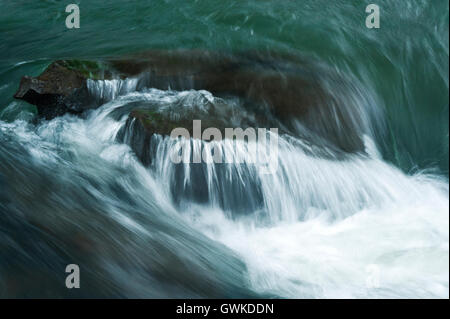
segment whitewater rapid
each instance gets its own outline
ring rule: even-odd
[[[0,31],[0,298],[255,298],[264,297],[323,298],[449,298],[449,27],[449,2],[444,0],[380,0],[380,29],[367,29],[364,1],[214,1],[157,0],[153,1],[81,1],[81,29],[72,31],[65,28],[66,15],[60,1],[1,1]],[[105,67],[104,62],[138,55],[124,71],[128,74],[148,62],[179,85],[178,76],[185,77],[184,89],[193,88],[191,79],[176,70],[191,70],[190,56],[199,57],[208,51],[223,56],[243,55],[243,68],[255,81],[258,96],[280,96],[278,105],[297,101],[279,93],[269,79],[293,75],[317,82],[323,92],[317,97],[326,105],[313,105],[314,113],[302,115],[306,125],[297,127],[303,138],[280,134],[277,174],[262,174],[251,165],[214,165],[174,166],[167,153],[174,141],[162,136],[153,136],[151,165],[143,165],[125,139],[129,111],[139,107],[174,106],[174,115],[186,110],[201,115],[203,103],[217,99],[213,92],[152,90],[148,73],[124,80],[86,82],[98,108],[76,117],[68,115],[40,123],[34,106],[13,98],[24,75],[37,76],[57,59],[82,59]],[[249,92],[249,82],[228,82],[235,74],[221,58],[209,72],[219,82]],[[81,272],[81,289],[66,289],[66,265],[78,264]],[[180,66],[169,58],[161,64],[149,61],[148,51],[172,54],[188,53]],[[237,127],[248,114],[241,111],[238,98],[224,102],[237,112],[226,120]],[[353,154],[338,154],[322,145],[315,132]],[[228,155],[247,153],[244,144],[232,150],[226,141],[216,143]],[[184,141],[195,150],[207,145],[204,141]],[[293,69],[286,62],[292,59],[301,63]],[[344,126],[334,112],[348,120]],[[168,83],[163,76],[157,83]]]
[[[288,137],[279,138],[279,170],[274,174],[259,174],[258,179],[262,190],[263,207],[253,215],[234,220],[230,218],[230,213],[219,209],[214,196],[224,196],[224,190],[215,188],[218,176],[209,170],[207,187],[210,193],[210,203],[205,205],[187,204],[180,211],[193,228],[222,243],[237,252],[247,264],[252,287],[257,291],[291,298],[306,297],[344,298],[379,297],[448,297],[448,204],[448,182],[440,177],[419,173],[409,176],[382,160],[373,141],[366,136],[366,149],[368,157],[356,155],[347,160],[339,161],[314,157],[309,155]],[[169,153],[159,149],[156,157],[156,177],[164,186],[173,183]],[[258,174],[258,170],[249,172],[237,165],[227,178],[241,178],[245,174]],[[160,91],[144,98],[162,99]],[[186,188],[197,181],[185,179]],[[247,201],[252,201],[252,192],[247,191]],[[171,143],[167,137],[162,143]],[[231,196],[222,200],[234,200]],[[196,140],[196,144],[206,143]]]
[[[235,216],[228,210],[221,209],[216,199],[202,205],[187,200],[181,205],[174,205],[170,191],[173,176],[168,158],[161,150],[157,155],[154,166],[144,168],[128,146],[117,142],[116,137],[121,127],[125,125],[126,117],[111,116],[115,110],[131,101],[151,99],[171,99],[161,91],[132,92],[118,98],[109,90],[109,102],[83,119],[67,115],[36,126],[19,121],[10,124],[2,123],[0,127],[3,134],[11,134],[28,148],[34,159],[47,164],[58,160],[60,148],[68,148],[71,154],[66,160],[78,159],[69,165],[86,165],[86,169],[95,170],[105,160],[137,175],[135,180],[142,185],[122,185],[132,191],[142,190],[136,195],[150,198],[168,211],[176,212],[189,227],[234,251],[245,264],[250,288],[257,293],[282,297],[299,298],[421,298],[448,297],[449,267],[449,212],[448,179],[422,171],[408,176],[381,158],[374,143],[369,137],[365,138],[367,155],[353,155],[343,161],[313,157],[292,142],[293,137],[280,137],[279,156],[279,167],[276,174],[255,175],[263,201],[253,213]],[[137,231],[146,232],[145,227],[122,212],[111,212],[117,221]],[[208,186],[212,196],[224,196],[223,192],[213,188],[215,175],[210,172]],[[103,169],[98,169],[97,183],[105,182],[101,174],[109,174]],[[186,178],[184,187],[192,187],[197,181]],[[249,172],[245,170],[229,174],[230,179]],[[108,204],[108,194],[101,194],[101,198]],[[243,199],[252,200],[250,191]],[[158,143],[168,143],[167,139],[160,138]],[[83,164],[82,158],[89,159],[88,163]]]
[[[38,167],[50,167],[53,162],[63,161],[89,173],[98,185],[108,183],[111,178],[137,197],[150,202],[149,211],[155,206],[163,208],[159,217],[181,224],[198,233],[202,241],[206,238],[229,248],[246,266],[245,280],[252,291],[261,295],[296,298],[449,298],[449,187],[447,178],[425,171],[407,175],[381,158],[371,137],[365,136],[366,155],[356,154],[340,160],[314,156],[303,147],[301,141],[289,136],[279,136],[278,171],[274,174],[264,174],[239,166],[231,167],[224,184],[242,185],[243,194],[241,200],[253,203],[246,214],[237,214],[231,205],[219,205],[233,200],[233,194],[228,194],[218,186],[218,176],[210,165],[206,170],[206,187],[210,200],[206,203],[196,203],[188,198],[175,202],[171,191],[175,169],[161,145],[170,142],[170,138],[159,137],[156,142],[160,147],[152,166],[144,168],[127,144],[117,142],[117,134],[125,124],[128,115],[116,116],[114,112],[132,102],[154,100],[169,102],[178,96],[205,94],[205,92],[168,92],[153,90],[134,92],[133,82],[128,82],[126,91],[117,95],[117,85],[110,84],[114,89],[104,86],[99,96],[108,102],[98,109],[90,112],[85,119],[68,115],[35,125],[20,120],[9,124],[1,122],[0,131],[27,148]],[[110,208],[113,219],[138,234],[152,235],[141,221],[112,205],[110,195],[98,187],[99,204]],[[104,168],[105,162],[134,176],[132,184]],[[183,190],[194,188],[197,181],[184,174]],[[238,184],[233,184],[233,179],[238,179]]]

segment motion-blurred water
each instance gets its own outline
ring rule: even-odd
[[[168,1],[80,1],[81,29],[65,29],[65,1],[0,1],[0,237],[0,297],[180,297],[411,298],[449,297],[448,78],[448,3],[444,1],[380,1],[381,29],[365,28],[365,6],[373,1]],[[127,145],[117,138],[126,121],[128,105],[169,105],[177,100],[180,108],[188,108],[205,96],[211,99],[217,98],[204,91],[161,91],[154,89],[137,90],[129,82],[93,82],[89,89],[106,103],[83,118],[67,116],[44,122],[33,122],[34,107],[12,98],[22,75],[37,75],[55,58],[99,58],[155,48],[195,48],[224,51],[250,50],[287,52],[314,61],[351,81],[351,92],[331,81],[326,84],[331,94],[360,107],[366,155],[354,154],[341,159],[318,156],[300,138],[280,135],[277,174],[268,175],[243,165],[229,165],[224,171],[203,163],[199,172],[189,165],[181,169],[168,160],[167,149],[171,139],[155,136],[152,142],[156,153],[151,165],[145,168]],[[65,286],[65,265],[73,263],[81,265],[81,289],[68,290]],[[202,191],[201,201],[193,195]],[[221,146],[227,153],[226,141]]]

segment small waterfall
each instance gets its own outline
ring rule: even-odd
[[[123,117],[118,132],[119,141],[131,146],[138,158],[156,174],[177,205],[187,210],[192,203],[205,205],[213,209],[222,209],[232,218],[251,215],[262,224],[274,224],[280,222],[292,222],[313,218],[325,212],[329,220],[338,220],[351,216],[365,207],[377,207],[381,203],[400,200],[416,190],[408,188],[409,180],[401,172],[385,163],[377,155],[376,146],[370,136],[361,137],[365,142],[365,154],[347,154],[331,149],[312,145],[313,139],[306,141],[287,134],[277,135],[276,171],[272,174],[264,173],[259,165],[268,163],[266,158],[258,164],[247,160],[250,144],[245,141],[234,141],[227,139],[209,142],[197,139],[177,139],[157,134],[149,136],[135,120],[125,121]],[[214,100],[210,93],[193,91],[184,92],[152,90],[138,93],[132,93],[122,99],[110,104],[107,112],[113,113],[115,109],[127,109],[128,102],[133,104],[137,99],[155,104],[161,109],[179,113],[187,117],[200,116],[205,109],[204,105]],[[181,163],[174,163],[171,157],[173,151],[176,147],[183,148],[188,160]],[[210,157],[217,151],[220,155],[220,163],[203,161],[195,163],[194,158],[202,158],[204,152]],[[267,145],[259,146],[257,140],[255,149],[263,149]],[[385,181],[395,181],[395,185],[390,185]],[[370,132],[370,127],[363,128]]]
[[[424,172],[409,176],[383,160],[371,135],[363,135],[364,153],[343,154],[332,148],[316,147],[311,141],[285,134],[278,135],[277,168],[275,174],[265,174],[252,162],[232,162],[234,158],[247,158],[250,144],[240,141],[223,140],[209,142],[198,139],[173,138],[156,134],[140,147],[147,151],[146,169],[156,180],[160,189],[168,196],[180,215],[194,228],[216,241],[223,243],[238,253],[246,263],[251,286],[259,293],[291,297],[342,297],[344,288],[346,297],[417,297],[417,288],[426,286],[427,279],[420,279],[425,269],[432,274],[435,286],[424,289],[420,295],[427,297],[446,295],[447,275],[432,265],[448,265],[448,182]],[[129,95],[105,105],[92,119],[107,118],[118,109],[127,109],[128,103],[135,102],[138,97],[147,102],[163,101],[169,110],[174,105],[189,109],[189,104],[178,103],[182,100],[199,102],[198,92],[164,92],[153,90]],[[115,136],[123,135],[118,141],[132,146],[131,140],[140,141],[137,123],[121,113]],[[218,149],[223,163],[203,161],[195,164],[193,159],[201,157],[203,150]],[[368,270],[374,269],[381,274],[381,288],[374,290],[366,283]],[[175,163],[170,159],[174,147],[182,145],[189,163]],[[101,122],[93,120],[92,125],[97,127]],[[133,152],[140,158],[144,155]]]
[[[0,298],[374,298],[449,298],[449,2],[445,0],[331,1],[305,0],[226,1],[220,0],[198,1],[175,0],[139,1],[4,1],[0,1],[0,290]],[[67,30],[64,19],[77,15],[64,12],[65,2],[81,3],[81,29]],[[81,289],[66,289],[67,264],[80,265]],[[256,138],[224,138],[226,128],[254,129]],[[367,28],[365,22],[379,17],[380,28]],[[184,128],[182,137],[169,135],[174,128]],[[378,4],[379,12],[366,12],[370,3]],[[194,121],[201,121],[201,130],[194,129]]]
[[[82,119],[71,116],[61,117],[35,126],[20,121],[10,124],[0,123],[0,184],[0,218],[9,231],[5,242],[26,243],[20,235],[24,230],[32,239],[32,246],[7,256],[10,263],[20,270],[23,265],[21,258],[31,258],[29,263],[43,279],[52,270],[46,262],[46,257],[65,265],[73,259],[83,260],[82,266],[93,271],[84,280],[97,284],[87,296],[184,297],[215,296],[219,297],[242,296],[323,297],[341,297],[343,288],[347,297],[429,297],[446,295],[448,262],[448,182],[424,173],[408,176],[379,157],[376,145],[370,136],[363,137],[365,152],[346,154],[285,133],[277,135],[276,170],[272,175],[259,168],[267,159],[254,163],[249,156],[255,145],[239,140],[206,141],[199,139],[174,138],[154,133],[146,142],[147,131],[140,131],[136,119],[129,119],[130,111],[137,107],[184,115],[190,120],[193,114],[207,117],[219,104],[232,115],[223,118],[245,118],[251,124],[252,114],[242,112],[239,101],[218,99],[207,92],[146,89],[125,93],[120,87],[132,88],[134,83],[118,82],[97,82],[98,96],[114,98]],[[383,273],[381,289],[365,288],[368,264]],[[217,149],[223,163],[204,161],[195,164],[193,159]],[[183,146],[189,163],[173,163],[171,155],[176,145]],[[54,293],[64,297],[68,291],[56,289],[59,278],[38,283]],[[21,276],[13,278],[22,287],[30,287],[24,282],[35,275],[20,271]],[[57,238],[68,256],[47,245]],[[35,296],[41,289],[16,292],[21,296]],[[433,287],[424,288],[430,279],[422,276],[424,269],[432,276]],[[10,271],[0,262],[1,273]],[[267,142],[272,140],[271,132],[266,131]],[[23,254],[38,249],[42,254]],[[97,279],[107,276],[100,285]]]
[[[238,164],[232,163],[227,158],[246,158],[249,146],[244,142],[235,142],[228,140],[217,142],[207,142],[199,140],[180,140],[158,135],[152,137],[148,154],[152,156],[150,167],[171,193],[179,205],[186,207],[192,202],[201,203],[213,208],[223,209],[229,212],[230,216],[237,217],[242,214],[254,214],[265,223],[292,222],[313,218],[325,212],[330,220],[342,219],[350,216],[364,208],[379,207],[380,203],[403,200],[418,191],[410,186],[410,180],[397,169],[389,166],[380,159],[355,155],[343,160],[329,159],[311,155],[302,149],[300,141],[292,141],[293,137],[280,137],[276,170],[272,175],[262,171],[259,166],[253,163],[246,163],[245,159]],[[222,163],[192,163],[193,158],[202,156],[202,152],[209,153],[212,148],[218,148],[223,157]],[[171,154],[177,143],[181,143],[187,151],[189,163],[172,163]],[[377,153],[373,150],[367,150],[372,154]],[[374,147],[368,140],[368,147]]]
[[[139,80],[138,78],[128,78],[124,80],[119,79],[105,80],[97,80],[87,79],[87,86],[90,94],[95,97],[98,105],[101,105],[113,100],[120,96],[125,95],[128,93],[136,91],[138,86]]]

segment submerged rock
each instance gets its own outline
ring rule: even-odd
[[[342,101],[330,89],[329,81],[336,81],[336,87],[343,86],[344,80],[331,73],[327,74],[321,68],[293,56],[270,53],[251,52],[232,54],[193,50],[164,51],[155,50],[120,59],[111,58],[100,64],[96,62],[70,60],[53,62],[39,77],[23,77],[15,97],[26,101],[37,106],[39,116],[49,119],[68,113],[79,114],[88,109],[97,107],[106,101],[94,97],[87,85],[88,78],[94,80],[109,78],[137,78],[136,90],[151,88],[182,91],[189,90],[205,90],[217,97],[236,97],[245,101],[245,105],[254,113],[258,120],[256,124],[261,127],[267,127],[272,116],[279,120],[279,129],[292,135],[311,140],[315,144],[346,152],[364,152],[364,145],[361,137],[364,129],[362,122],[364,117],[350,99]],[[148,118],[141,112],[131,112],[130,119],[136,119],[142,123],[142,128],[148,136],[157,133],[167,135],[171,126],[183,127],[183,117],[169,121],[155,122],[152,117]]]
[[[256,52],[235,54],[227,54],[199,51],[152,51],[121,59],[110,59],[99,63],[75,61],[55,61],[38,78],[24,77],[15,97],[36,105],[40,116],[48,120],[66,113],[79,114],[134,91],[143,93],[123,97],[110,115],[118,120],[126,116],[126,120],[116,137],[119,142],[128,144],[144,166],[150,166],[170,180],[171,192],[176,203],[181,206],[185,202],[205,203],[214,202],[226,211],[245,214],[263,209],[264,200],[257,165],[245,163],[215,163],[208,166],[204,163],[175,164],[169,161],[167,149],[171,142],[168,138],[174,128],[185,128],[193,138],[193,120],[201,120],[201,129],[216,128],[224,135],[224,128],[277,128],[279,133],[298,137],[306,144],[305,151],[316,157],[338,159],[351,153],[364,151],[363,136],[365,115],[343,79],[332,72],[327,72],[317,65],[303,61],[295,57]],[[193,139],[189,141],[192,150],[197,150],[209,143]]]
[[[177,90],[205,90],[210,92],[215,96],[236,96],[247,100],[255,105],[266,106],[277,116],[283,119],[302,116],[313,106],[320,96],[325,96],[326,92],[319,86],[317,76],[308,68],[308,64],[295,57],[271,53],[251,52],[232,54],[193,50],[193,51],[180,50],[176,51],[152,51],[139,54],[127,59],[111,60],[111,65],[122,77],[137,76],[144,72],[148,73],[146,86],[164,90],[168,89]]]
[[[130,111],[124,111],[128,116],[124,126],[119,131],[117,137],[118,141],[129,144],[140,160],[146,165],[150,164],[152,155],[151,146],[151,137],[155,134],[169,137],[175,128],[185,128],[190,137],[195,137],[194,130],[194,120],[199,125],[197,134],[202,134],[206,128],[217,128],[220,132],[222,137],[225,137],[225,128],[234,128],[238,127],[244,129],[251,127],[279,127],[280,125],[276,119],[269,114],[265,117],[259,116],[247,108],[241,99],[223,99],[212,96],[209,92],[192,90],[180,93],[172,97],[170,102],[164,99],[157,101],[151,101],[147,106],[144,102],[138,107],[133,107],[133,103]]]

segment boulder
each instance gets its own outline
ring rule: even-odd
[[[38,77],[23,77],[18,91],[15,96],[37,106],[39,116],[49,119],[68,113],[80,114],[87,109],[95,108],[103,102],[92,97],[87,87],[87,79],[125,78],[138,77],[137,90],[148,88],[155,88],[163,90],[206,90],[218,97],[234,96],[246,101],[246,105],[257,115],[261,127],[267,127],[267,118],[273,116],[279,120],[284,132],[310,140],[315,144],[337,149],[346,152],[364,152],[361,123],[364,116],[352,98],[341,100],[339,94],[344,95],[354,90],[346,88],[345,80],[329,70],[325,70],[311,61],[307,62],[295,56],[277,54],[270,52],[248,52],[231,54],[196,50],[179,50],[173,51],[154,50],[122,58],[111,58],[100,63],[88,61],[55,61]],[[160,123],[158,127],[153,127],[148,131],[167,134],[166,124]],[[331,81],[343,92],[329,92]],[[131,116],[142,120],[138,113],[132,113]]]
[[[20,83],[19,88],[14,97],[25,101],[36,106],[37,110],[39,116],[48,119],[63,115],[67,113],[74,114],[80,114],[87,109],[95,106],[89,103],[89,93],[87,87],[87,78],[95,79],[100,77],[100,69],[96,62],[72,60],[61,60],[51,63],[42,74],[37,77],[23,76]]]

